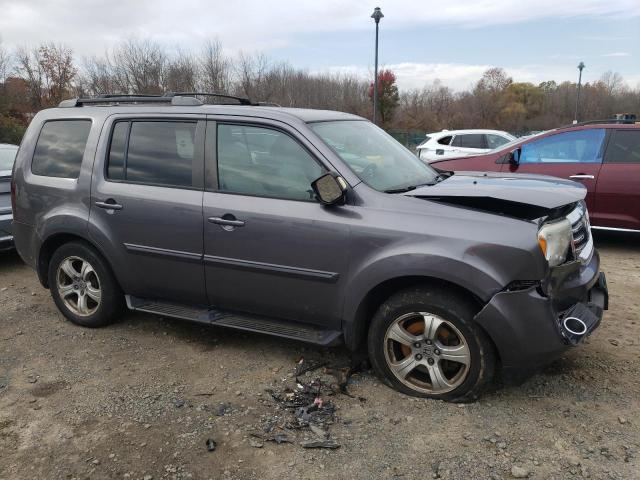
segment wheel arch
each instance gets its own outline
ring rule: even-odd
[[[61,232],[50,235],[43,241],[39,249],[37,261],[37,272],[40,282],[45,288],[49,288],[48,275],[49,265],[54,252],[63,245],[74,241],[78,241],[86,244],[97,252],[104,260],[114,274],[114,270],[108,258],[101,249],[87,238],[75,233]]]
[[[446,288],[470,299],[480,312],[485,303],[481,298],[468,289],[456,283],[438,277],[425,275],[409,275],[386,279],[374,286],[367,292],[359,303],[352,318],[345,329],[345,343],[349,349],[355,351],[362,347],[365,341],[369,323],[378,309],[390,296],[399,291],[417,286]]]

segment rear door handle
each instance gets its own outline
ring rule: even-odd
[[[95,204],[97,207],[110,210],[122,210],[123,206],[117,203],[113,199],[109,199],[103,202],[101,201],[96,201]]]
[[[213,217],[209,217],[208,220],[210,223],[219,224],[217,225],[236,227],[241,227],[245,226],[245,221],[235,219],[235,217],[231,218]]]
[[[582,174],[575,174],[577,175],[572,175],[568,178],[571,179],[593,179],[595,178],[594,175]]]

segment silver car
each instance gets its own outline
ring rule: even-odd
[[[13,239],[11,226],[12,218],[11,195],[11,176],[15,158],[19,147],[15,145],[0,143],[0,251],[13,248]]]

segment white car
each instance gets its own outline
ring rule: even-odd
[[[428,162],[449,158],[466,156],[485,153],[501,146],[516,139],[513,135],[503,131],[478,129],[470,129],[468,130],[444,130],[440,132],[428,134],[425,140],[417,147],[418,155],[423,161]]]

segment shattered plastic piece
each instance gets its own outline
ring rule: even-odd
[[[293,443],[293,441],[290,437],[285,434],[281,433],[270,435],[265,435],[258,433],[251,433],[251,436],[258,438],[264,441],[269,441],[274,442],[278,444],[287,443]]]
[[[337,443],[334,439],[326,439],[324,440],[310,440],[301,442],[300,445],[304,448],[318,448],[335,449],[340,448],[341,445]]]
[[[206,447],[209,452],[212,452],[216,450],[217,444],[214,440],[209,438],[206,442]]]
[[[322,439],[324,439],[328,437],[328,432],[317,426],[310,423],[309,427],[312,432],[317,436]]]
[[[230,406],[226,404],[222,403],[215,408],[215,415],[218,416],[223,416],[230,411]]]

